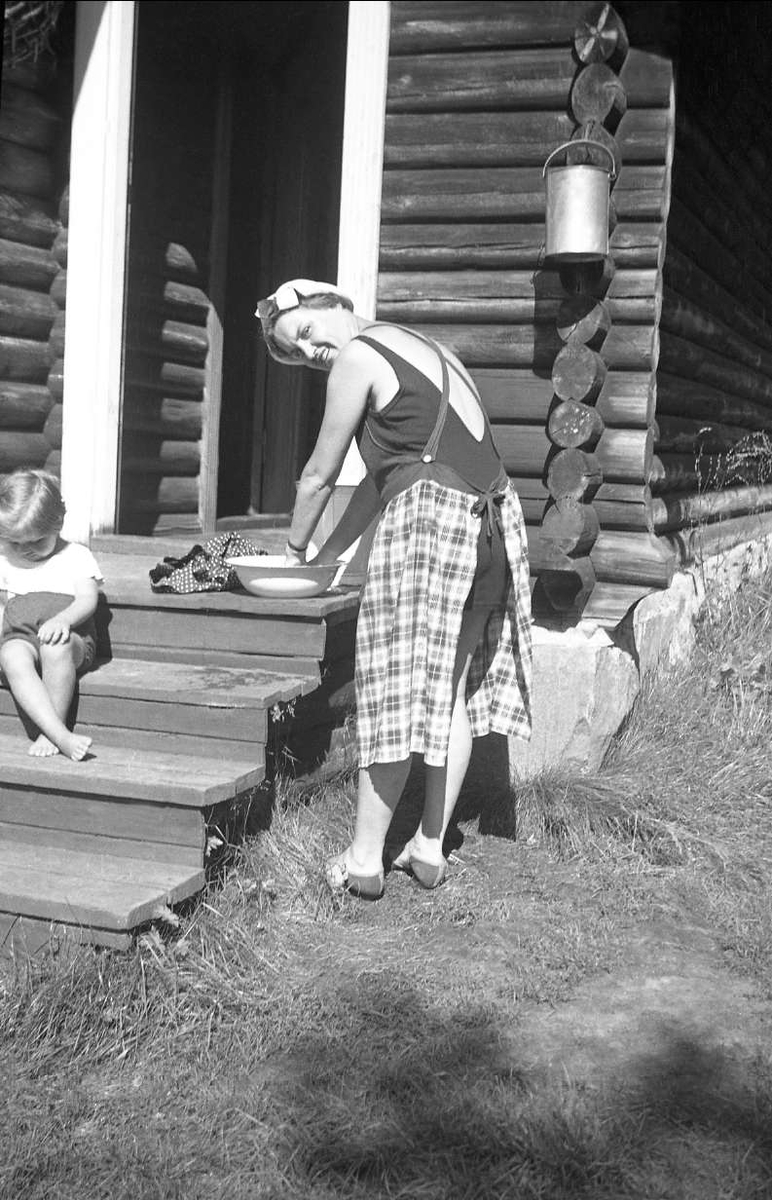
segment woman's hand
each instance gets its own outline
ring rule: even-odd
[[[287,542],[284,553],[284,566],[291,566],[302,565],[307,562],[307,549],[297,550]]]

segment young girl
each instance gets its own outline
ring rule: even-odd
[[[0,647],[0,668],[17,703],[40,732],[28,751],[33,756],[48,756],[61,753],[76,761],[84,759],[92,739],[73,733],[66,724],[78,677],[92,666],[96,649],[95,614],[102,577],[95,559],[85,546],[64,541],[60,535],[66,510],[55,478],[44,471],[20,469],[0,479],[0,592],[6,592]]]

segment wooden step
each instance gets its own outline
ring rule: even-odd
[[[258,656],[265,668],[292,672],[300,661],[303,672],[324,660],[352,653],[359,598],[358,589],[340,588],[321,596],[302,599],[262,599],[243,591],[176,594],[153,592],[148,573],[164,555],[152,539],[131,539],[123,553],[108,549],[112,542],[102,539],[93,543],[104,578],[104,598],[97,615],[101,654],[106,657],[152,657],[204,662],[226,661],[238,666]]]
[[[312,692],[318,684],[318,670],[312,674],[282,675],[250,667],[235,668],[117,658],[100,663],[80,680],[77,708],[77,730],[95,739],[95,753],[100,742],[199,755],[230,755],[241,760],[263,761],[270,710]],[[24,728],[9,691],[0,690],[0,733],[14,733]]]
[[[78,764],[58,755],[43,759],[29,756],[25,738],[0,735],[0,835],[5,839],[67,847],[199,867],[205,862],[208,823],[261,782],[264,777],[262,750],[258,761],[203,758],[110,745],[99,746],[93,755]]]
[[[171,863],[155,862],[105,854],[101,855],[29,842],[0,840],[0,912],[8,918],[13,916],[60,922],[96,933],[100,930],[129,931],[151,920],[163,905],[170,906],[195,894],[204,886],[204,871]]]

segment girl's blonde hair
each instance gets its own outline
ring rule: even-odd
[[[17,542],[32,541],[60,531],[64,520],[65,509],[57,479],[48,472],[38,469],[18,469],[0,478],[0,539]]]

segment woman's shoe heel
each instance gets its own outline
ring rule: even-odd
[[[430,864],[415,856],[411,856],[409,862],[410,869],[417,882],[425,889],[432,890],[441,885],[445,880],[447,869],[447,862],[444,858],[440,864]]]

